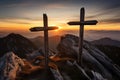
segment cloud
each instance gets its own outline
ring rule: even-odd
[[[0,20],[11,20],[9,19],[13,20],[17,19],[21,20],[25,20],[34,21],[38,21],[42,20],[42,16],[41,18],[35,18],[23,17],[0,17]]]
[[[120,30],[87,30],[87,32],[96,33],[104,34],[105,33],[109,33],[114,34],[115,33],[120,34]]]
[[[32,24],[32,22],[37,22],[35,21],[39,22],[37,21],[42,21],[42,17],[40,18],[34,18],[22,17],[0,17],[0,22],[15,23],[18,24]]]
[[[12,18],[0,18],[0,22],[5,22],[10,23],[23,24],[31,24],[29,22],[22,20],[24,19]]]
[[[95,40],[106,37],[109,37],[113,39],[120,40],[119,33],[120,35],[120,30],[87,30],[85,34],[85,39],[90,41]]]
[[[92,12],[95,14],[91,14],[88,16],[86,17],[89,19],[95,18],[96,20],[96,17],[102,17],[107,15],[110,14],[115,15],[113,16],[118,17],[120,16],[119,12],[120,8],[120,0],[108,0],[110,1],[106,0],[11,0],[13,1],[9,0],[0,0],[0,9],[1,9],[0,13],[0,18],[2,19],[1,17],[8,18],[15,18],[22,19],[20,18],[27,20],[34,21],[38,21],[43,19],[41,18],[39,19],[35,17],[36,16],[39,17],[40,15],[40,13],[44,12],[46,9],[47,11],[45,12],[51,13],[56,17],[59,16],[54,12],[57,12],[61,14],[64,13],[72,15],[71,16],[76,14],[73,13],[76,13],[75,10],[81,7],[82,6],[83,6],[87,7],[90,12],[93,8],[97,8],[98,10],[97,12]],[[110,22],[114,22],[116,21],[116,23],[120,21],[118,20],[113,21],[113,20],[110,21],[111,18],[108,18],[110,19],[105,21]],[[72,7],[75,7],[73,8],[72,9],[71,11],[71,6]],[[67,16],[62,16],[63,18]],[[98,9],[98,7],[102,7],[100,8]],[[77,17],[78,19],[80,18],[78,17]],[[35,16],[31,16],[34,15],[35,15]],[[35,18],[30,18],[33,17]],[[112,15],[111,17],[113,17]],[[91,6],[93,7],[90,7]],[[56,15],[58,16],[55,16]]]
[[[91,16],[87,16],[87,18],[95,18],[95,17],[100,17],[100,16],[108,15],[111,14],[115,16],[120,16],[119,12],[120,13],[120,1],[117,0],[110,0],[110,1],[107,1],[107,0],[106,1],[103,1],[103,4],[102,3],[100,3],[101,5],[100,7],[102,7],[101,10],[99,10],[99,13],[96,12],[97,14],[94,15],[91,15]],[[101,0],[102,1],[102,0]],[[99,2],[99,1],[98,2]],[[103,7],[102,6],[103,6]]]
[[[40,5],[44,6],[46,4],[51,4],[52,3],[53,4],[58,3],[62,3],[68,1],[66,0],[67,1],[63,0],[58,0],[60,1],[56,0],[58,1],[54,0],[46,0],[48,1],[42,0],[11,0],[13,1],[7,0],[1,0],[0,3],[0,7],[11,7],[15,6],[13,7],[18,6],[28,6],[35,5],[33,6],[37,5],[36,6]]]
[[[28,22],[23,22],[15,21],[3,20],[1,21],[0,22],[6,22],[11,23],[22,24],[32,24]]]
[[[45,4],[52,4],[50,3],[54,4],[58,3],[57,4],[59,3],[60,4],[67,4],[74,5],[78,5],[82,4],[80,5],[85,4],[83,5],[88,4],[88,5],[90,4],[94,5],[93,4],[95,5],[100,4],[102,7],[104,4],[108,5],[111,4],[109,5],[113,4],[113,6],[113,7],[117,5],[114,5],[115,4],[117,3],[119,6],[120,1],[118,0],[108,0],[110,1],[106,0],[98,0],[100,1],[96,0],[73,0],[75,1],[71,0],[1,0],[0,2],[0,6],[10,5],[19,4],[40,4],[38,5]],[[102,3],[103,5],[101,5]]]
[[[16,5],[20,4],[25,3],[25,0],[11,0],[13,1],[7,0],[1,0],[0,3],[0,7],[7,7],[12,5]]]
[[[115,18],[117,19],[105,19],[100,22],[111,23],[120,23],[120,18]]]

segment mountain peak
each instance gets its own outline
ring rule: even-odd
[[[99,39],[101,40],[112,40],[112,39],[108,37],[104,37],[104,38]]]
[[[0,54],[1,52],[0,57],[4,55],[3,54],[7,53],[7,52],[11,51],[18,55],[19,57],[24,58],[26,57],[26,54],[31,53],[35,50],[37,50],[37,48],[30,40],[23,36],[19,34],[11,33],[5,37],[1,38],[0,41],[0,46],[1,44],[0,49]]]
[[[11,33],[7,35],[9,36],[13,36],[20,35],[15,33]]]
[[[76,42],[78,42],[78,40],[79,40],[77,36],[70,34],[66,34],[62,36],[61,39],[67,38],[72,39]]]
[[[21,39],[19,38],[24,39],[25,39],[25,37],[19,34],[13,33],[8,34],[6,37],[2,37],[4,38],[16,38]]]
[[[64,35],[65,37],[76,38],[77,36],[70,34],[66,34]]]

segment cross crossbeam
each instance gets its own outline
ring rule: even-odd
[[[98,23],[97,20],[94,20],[84,21],[85,15],[85,9],[83,8],[81,8],[80,13],[80,21],[72,21],[67,23],[70,25],[80,25],[79,36],[79,51],[78,58],[78,62],[80,62],[81,67],[82,65],[82,59],[83,45],[83,39],[84,35],[83,37],[84,33],[84,25],[96,25]]]
[[[96,25],[97,23],[97,21],[95,20],[89,20],[91,21],[87,21],[79,22],[80,21],[70,22],[67,24],[71,25]]]
[[[48,68],[49,60],[48,56],[49,57],[48,55],[49,51],[49,45],[48,41],[49,43],[48,38],[48,32],[49,30],[53,30],[58,29],[58,27],[52,26],[48,27],[48,19],[46,14],[43,14],[43,22],[44,26],[42,27],[36,27],[30,28],[30,31],[35,32],[40,31],[44,31],[44,45],[45,59],[45,64],[47,70]]]
[[[58,29],[58,27],[52,26],[51,26],[47,28],[41,27],[35,27],[30,29],[30,31],[34,32],[35,30],[35,32],[38,31],[42,31],[49,30],[53,30]]]

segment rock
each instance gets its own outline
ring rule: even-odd
[[[23,65],[24,67],[24,61],[13,53],[14,52],[9,52],[3,56],[0,60],[0,80],[15,80],[16,76],[19,71],[21,71],[22,67]]]
[[[101,79],[102,77],[109,80],[114,79],[115,79],[119,80],[120,78],[120,71],[114,64],[110,58],[106,56],[106,55],[91,44],[89,42],[85,41],[84,41],[82,57],[82,66],[85,71],[89,71],[90,69],[91,73],[93,70],[95,74],[96,73],[100,75],[101,75]],[[66,36],[62,36],[61,40],[57,47],[58,51],[59,51],[59,55],[64,56],[65,56],[76,59],[77,60],[78,55],[79,51],[77,50],[79,50],[78,45],[78,40],[79,40],[77,36],[72,35],[68,34],[64,35]],[[79,66],[79,63],[78,64]]]

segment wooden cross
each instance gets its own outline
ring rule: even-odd
[[[48,59],[49,55],[48,57],[49,50],[49,46],[48,37],[48,31],[50,30],[54,30],[59,28],[57,27],[51,27],[53,26],[49,27],[48,26],[48,19],[46,14],[43,14],[43,22],[44,26],[42,27],[36,27],[30,28],[30,31],[34,32],[39,31],[44,31],[44,45],[45,59],[45,63],[46,69],[48,69],[49,57]]]
[[[81,66],[82,64],[82,58],[83,44],[83,39],[84,35],[83,37],[84,33],[84,25],[96,25],[98,22],[96,20],[84,21],[85,16],[85,12],[84,8],[81,8],[80,13],[80,21],[72,21],[67,23],[70,25],[80,25],[80,29],[79,32],[80,30],[79,35],[79,50],[78,59],[78,63],[79,61]]]

